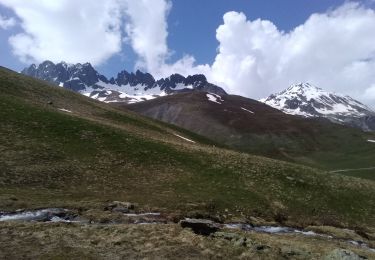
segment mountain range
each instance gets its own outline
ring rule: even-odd
[[[33,64],[20,73],[47,81],[55,85],[69,89],[94,99],[108,103],[114,103],[119,102],[128,104],[132,104],[165,96],[178,93],[191,92],[205,92],[220,96],[227,96],[225,89],[208,82],[205,76],[200,74],[185,77],[178,74],[174,74],[169,77],[156,80],[150,73],[145,73],[138,70],[134,73],[130,73],[125,70],[118,73],[116,77],[108,78],[96,71],[90,63],[79,64],[69,64],[65,62],[61,62],[56,64],[50,61],[45,61],[38,65]],[[301,116],[307,118],[324,118],[336,123],[353,127],[359,128],[365,131],[375,131],[375,113],[372,109],[348,96],[325,91],[308,83],[298,83],[293,85],[281,92],[260,100],[262,102],[287,114]]]
[[[33,64],[29,67],[24,69],[21,73],[30,76],[47,81],[51,83],[80,93],[92,98],[105,102],[119,102],[134,103],[155,98],[159,96],[163,96],[179,92],[192,91],[203,91],[215,93],[221,95],[227,94],[223,89],[213,84],[209,83],[204,75],[193,75],[185,77],[178,74],[174,74],[167,78],[156,80],[151,74],[142,72],[138,70],[134,73],[130,73],[125,70],[119,72],[115,78],[113,77],[109,79],[95,70],[90,63],[79,64],[70,64],[63,62],[55,64],[50,61],[45,61],[38,65]]]
[[[367,133],[354,128],[334,123],[326,119],[317,117],[307,118],[286,114],[259,101],[235,95],[220,95],[202,92],[192,92],[190,93],[180,93],[142,102],[132,104],[116,103],[112,105],[125,111],[131,110],[151,118],[182,127],[233,149],[248,153],[285,160],[325,169],[333,170],[339,168],[343,169],[373,166],[373,156],[372,151],[375,146],[367,140],[373,140],[371,133]]]

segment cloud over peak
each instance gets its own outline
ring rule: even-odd
[[[30,0],[26,1],[18,0],[0,0],[0,3],[12,9],[20,19],[23,32],[13,35],[9,40],[15,55],[22,61],[26,63],[37,62],[45,60],[60,61],[64,59],[69,62],[76,62],[89,61],[95,64],[99,64],[109,58],[114,54],[120,52],[122,40],[121,33],[121,23],[122,19],[118,1],[114,0],[104,1],[92,1],[88,0],[74,1],[61,0],[55,1],[50,1]]]
[[[172,6],[171,2],[166,0],[140,0],[138,1],[131,0],[126,1],[125,10],[128,20],[126,26],[127,37],[134,51],[138,55],[139,59],[136,65],[137,67],[146,68],[150,71],[156,71],[165,61],[169,55],[169,50],[167,44],[168,29],[167,18],[169,11]]]
[[[340,6],[323,13],[313,14],[302,24],[287,32],[282,31],[270,21],[260,19],[250,20],[242,12],[229,12],[223,15],[223,23],[218,26],[216,33],[218,53],[211,64],[197,64],[193,55],[187,55],[172,64],[167,61],[172,51],[167,44],[168,30],[167,17],[172,7],[172,0],[114,0],[98,1],[82,0],[78,1],[68,0],[49,1],[45,0],[0,0],[0,3],[12,9],[18,17],[23,32],[13,35],[9,40],[15,55],[25,62],[36,62],[48,59],[53,61],[82,62],[88,61],[96,65],[102,63],[112,56],[122,51],[124,43],[130,45],[138,57],[135,67],[149,71],[157,77],[164,77],[173,73],[188,74],[203,73],[213,82],[223,87],[229,92],[255,98],[260,98],[279,91],[296,82],[309,82],[328,90],[344,93],[369,103],[375,104],[375,33],[375,11],[357,2],[347,2]],[[5,27],[4,23],[5,19],[0,16],[0,26]]]
[[[373,74],[375,70],[375,33],[375,11],[356,3],[348,2],[337,8],[321,14],[313,14],[302,24],[288,32],[281,31],[270,21],[258,19],[251,21],[243,13],[235,12],[227,12],[223,18],[223,24],[218,27],[216,37],[219,43],[218,52],[213,63],[204,67],[205,72],[210,80],[224,87],[230,92],[256,98],[264,97],[273,92],[279,91],[296,82],[310,82],[328,90],[345,93],[374,104],[375,100],[374,94],[375,78]]]

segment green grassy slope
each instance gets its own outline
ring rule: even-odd
[[[173,212],[203,211],[223,218],[256,216],[268,219],[284,220],[297,225],[328,224],[351,226],[374,227],[375,223],[375,183],[333,174],[329,175],[314,169],[280,161],[249,155],[214,147],[209,140],[170,128],[127,111],[121,111],[66,90],[58,88],[4,69],[0,69],[0,209],[40,207],[99,207],[106,200],[130,201],[140,203],[141,207]],[[176,137],[174,133],[193,139],[198,143],[193,144]],[[63,112],[58,108],[70,109],[72,113]]]
[[[130,105],[113,104],[117,106],[136,111],[147,116],[180,126],[225,144],[234,149],[245,152],[307,165],[329,171],[343,169],[352,169],[370,167],[375,167],[375,144],[367,141],[369,139],[375,139],[375,133],[365,133],[360,130],[335,124],[325,120],[306,119],[285,114],[262,103],[243,97],[231,95],[223,97],[223,101],[219,104],[208,101],[205,93],[196,92],[194,93],[185,93],[169,96]],[[356,171],[346,172],[346,174],[375,180],[375,170],[367,170],[366,174],[361,174]],[[254,112],[251,113],[241,108]]]

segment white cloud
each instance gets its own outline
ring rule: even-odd
[[[0,28],[4,29],[5,30],[6,30],[16,25],[16,20],[13,18],[9,18],[3,17],[0,13]]]
[[[202,72],[206,74],[211,81],[226,88],[229,92],[243,95],[254,98],[259,98],[284,89],[290,84],[297,82],[309,82],[328,90],[344,93],[369,103],[375,104],[374,88],[375,84],[375,23],[375,12],[356,3],[349,2],[336,9],[322,14],[314,14],[303,24],[288,32],[281,31],[270,21],[258,19],[250,22],[243,13],[229,12],[224,15],[224,23],[217,28],[216,37],[219,43],[218,52],[213,64],[201,66],[194,66],[194,60],[191,56],[187,62],[180,61],[175,64],[163,66],[165,71],[172,71],[183,63],[184,67],[183,74]]]
[[[125,7],[125,12],[128,17],[128,21],[126,28],[128,39],[134,51],[140,57],[136,65],[136,66],[146,68],[150,71],[156,71],[164,61],[168,58],[169,52],[167,44],[167,38],[168,34],[167,27],[167,16],[171,6],[171,2],[164,0],[127,0]]]
[[[108,0],[102,1],[82,0],[78,1],[70,0],[30,0],[26,1],[20,0],[0,0],[1,4],[13,10],[20,20],[23,32],[12,36],[9,40],[15,55],[22,61],[26,63],[37,62],[48,60],[58,62],[62,60],[73,63],[80,62],[90,62],[96,65],[104,62],[115,54],[121,52],[124,42],[131,45],[134,51],[139,57],[136,66],[151,71],[156,71],[164,65],[166,60],[169,56],[169,50],[167,44],[168,28],[167,19],[168,13],[172,5],[169,0]]]
[[[51,1],[47,0],[0,0],[0,4],[12,9],[21,21],[21,26],[24,32],[12,36],[9,41],[13,49],[14,54],[26,63],[33,62],[39,62],[45,60],[60,61],[64,59],[69,62],[83,62],[88,61],[94,64],[98,64],[104,61],[116,53],[121,52],[122,38],[121,25],[122,21],[121,12],[121,1],[114,0],[102,1],[80,0],[82,1],[58,0]]]
[[[212,64],[197,65],[193,56],[187,55],[173,64],[167,63],[172,51],[167,46],[168,29],[167,17],[172,5],[170,0],[108,0],[104,1],[42,0],[0,0],[0,3],[12,9],[20,20],[24,32],[11,37],[10,42],[16,55],[26,62],[48,60],[57,61],[102,63],[115,54],[121,52],[124,42],[130,45],[138,56],[136,67],[143,68],[158,77],[167,76],[173,73],[187,74],[204,73],[210,81],[226,88],[229,92],[255,98],[261,98],[285,88],[292,83],[306,81],[331,91],[335,91],[347,94],[366,102],[375,104],[374,88],[375,84],[375,11],[356,2],[348,2],[337,8],[324,13],[311,15],[306,22],[288,32],[281,31],[270,21],[258,19],[249,21],[243,13],[229,12],[224,15],[223,24],[217,28],[218,52]]]

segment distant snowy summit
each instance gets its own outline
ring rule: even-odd
[[[47,81],[51,83],[80,93],[92,98],[105,102],[119,102],[134,103],[180,92],[195,91],[204,91],[214,93],[220,95],[225,95],[226,93],[223,89],[213,84],[209,83],[204,75],[194,75],[186,77],[178,74],[174,74],[167,78],[156,80],[151,74],[142,72],[138,70],[134,73],[130,73],[124,70],[117,74],[116,78],[113,77],[109,79],[97,72],[90,63],[80,64],[70,64],[62,62],[56,64],[50,61],[45,61],[37,66],[34,64],[24,70],[20,73]]]
[[[305,117],[317,117],[326,118],[333,122],[360,128],[366,131],[375,131],[375,113],[372,109],[348,96],[325,91],[308,83],[300,83],[298,84],[294,84],[285,90],[277,94],[271,94],[268,98],[260,100],[261,102],[280,110],[288,114],[297,115]]]

